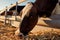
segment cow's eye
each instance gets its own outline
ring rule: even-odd
[[[59,4],[60,6],[60,1]]]

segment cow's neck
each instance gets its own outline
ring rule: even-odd
[[[50,9],[48,8],[54,9],[54,8],[56,5],[58,1],[59,0],[36,0],[34,4],[36,4],[38,8],[38,9],[43,10]]]

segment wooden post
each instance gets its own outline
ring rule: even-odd
[[[18,2],[16,2],[16,11],[15,16],[15,20],[17,20],[17,10]]]
[[[5,20],[4,24],[6,25],[6,21],[7,11],[7,7],[6,5],[5,16]]]

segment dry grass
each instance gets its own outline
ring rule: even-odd
[[[0,40],[20,40],[18,36],[14,35],[14,32],[18,29],[9,25],[5,25],[5,27],[1,22],[0,25]]]
[[[40,35],[36,35],[30,36],[31,39],[38,40],[60,40],[60,35],[49,32],[45,32],[43,35],[39,34]]]
[[[0,23],[0,40],[20,40],[20,37],[15,35],[14,32],[18,29],[7,24],[5,27],[1,21]],[[59,33],[57,33],[52,30],[53,31],[47,32],[40,32],[36,33],[39,35],[32,34],[30,33],[27,38],[29,40],[29,39],[34,40],[60,40],[60,35],[57,34]]]

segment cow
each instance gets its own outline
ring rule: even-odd
[[[7,11],[7,15],[8,15],[12,16],[13,14],[13,12],[11,11]],[[5,15],[5,11],[1,13],[1,15]]]
[[[19,32],[18,32],[20,30],[21,33],[23,33],[23,35],[25,35],[26,36],[28,34],[28,31],[31,31],[37,23],[38,20],[37,8],[36,8],[36,5],[30,2],[28,2],[28,4],[22,9],[22,11],[20,12],[20,16],[22,21],[21,20],[20,26],[18,30],[15,32],[16,35],[18,33],[19,34]],[[33,10],[33,9],[35,9]],[[27,31],[27,30],[29,30]],[[30,21],[30,22],[29,22]],[[26,29],[25,28],[26,28]],[[29,28],[29,29],[28,28]],[[24,30],[25,29],[25,30]]]
[[[18,4],[17,9],[17,15],[19,15],[21,10],[26,6],[19,6]],[[14,6],[13,7],[8,10],[14,12],[16,11],[16,10],[16,5]]]
[[[52,12],[53,11],[55,7],[58,2],[58,0],[37,0],[33,3],[29,3],[25,6],[21,12],[22,14],[21,13],[22,17],[21,15],[22,20],[19,27],[19,32],[21,32],[24,36],[28,35],[28,34],[34,27],[37,23],[38,19],[38,15],[40,17],[44,17],[42,16],[46,15],[46,17],[50,17]],[[14,33],[19,33],[17,31]]]

